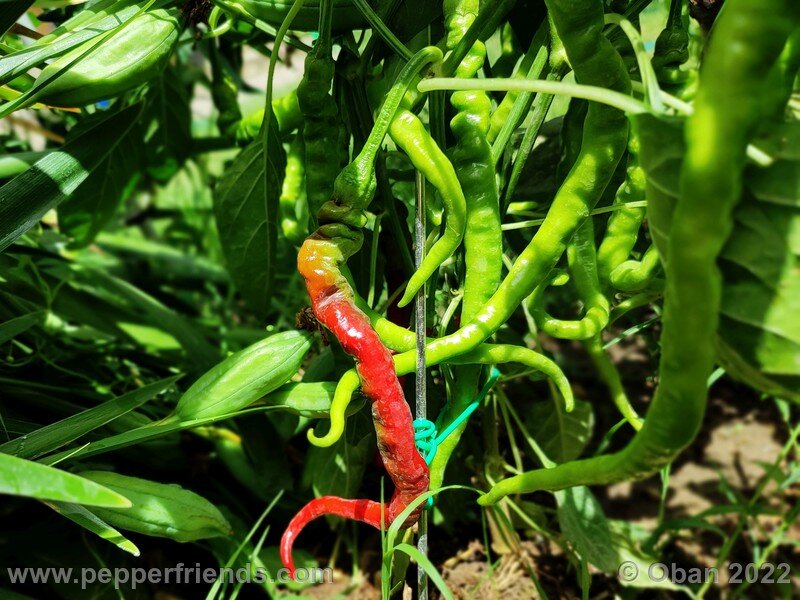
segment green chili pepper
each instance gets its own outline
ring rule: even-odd
[[[598,374],[608,390],[612,401],[626,421],[637,431],[642,428],[642,420],[632,406],[623,385],[619,371],[605,349],[601,333],[584,341],[583,344],[593,363]]]
[[[766,85],[775,86],[776,92],[767,101],[768,105],[766,109],[767,114],[774,117],[779,121],[783,119],[787,104],[794,90],[794,85],[800,65],[800,31],[795,31],[788,40],[775,66],[770,74],[770,82]]]
[[[501,327],[519,305],[548,275],[564,252],[569,241],[601,196],[627,144],[627,119],[618,109],[591,103],[587,115],[584,130],[584,142],[575,165],[558,191],[544,222],[490,300],[484,305],[475,318],[453,334],[432,341],[426,348],[426,363],[431,366],[445,362],[474,349]],[[553,0],[548,5],[556,23],[556,27],[580,83],[599,86],[625,93],[630,92],[630,81],[620,57],[603,34],[604,23],[602,1],[584,2],[577,8],[565,0]],[[394,356],[395,364],[413,370],[416,358],[415,350]]]
[[[96,40],[92,39],[52,62],[37,76],[37,81],[48,81],[54,74],[61,73],[58,77],[49,82],[36,97],[39,102],[56,106],[79,106],[94,103],[117,96],[149,81],[161,73],[174,49],[182,27],[182,20],[180,8],[151,10],[141,13],[114,35],[98,44]]]
[[[280,133],[289,133],[300,128],[303,124],[303,116],[299,104],[297,91],[296,89],[272,101],[272,109],[278,122]],[[261,117],[263,118],[263,108]]]
[[[555,318],[546,313],[544,306],[544,295],[548,285],[566,283],[567,277],[552,277],[546,282],[538,287],[531,296],[530,309],[538,327],[544,332],[556,338],[585,340],[598,335],[607,325],[609,314],[609,304],[601,290],[598,277],[593,223],[591,217],[579,227],[567,248],[567,257],[569,270],[580,300],[583,304],[584,316],[578,320],[564,320]],[[573,99],[565,116],[562,128],[562,158],[558,167],[558,180],[564,180],[580,154],[582,142],[583,127],[588,107],[586,102]]]
[[[409,281],[398,306],[405,306],[413,300],[417,292],[440,265],[455,252],[463,239],[466,216],[466,201],[452,164],[427,131],[423,123],[407,106],[402,106],[394,118],[390,126],[389,133],[394,142],[407,154],[412,163],[439,192],[445,208],[445,231],[427,253],[422,263]]]
[[[601,283],[607,292],[610,288],[612,271],[628,259],[636,243],[641,225],[645,215],[645,207],[628,205],[645,200],[645,174],[638,161],[638,142],[633,134],[629,142],[628,162],[625,180],[616,193],[612,211],[607,223],[606,231],[597,252],[598,273]]]
[[[681,66],[689,60],[689,34],[684,24],[683,9],[685,4],[684,0],[672,0],[668,20],[665,28],[656,39],[654,55],[652,59],[652,64],[661,85],[678,85],[684,83],[689,78],[689,71],[681,71]]]
[[[465,271],[461,319],[465,322],[470,321],[497,288],[502,277],[502,235],[498,193],[491,147],[488,140],[491,103],[486,92],[459,92],[452,93],[451,103],[457,112],[449,124],[457,143],[451,154],[454,168],[466,200],[466,227],[464,235],[465,259]],[[468,366],[457,370],[451,398],[438,418],[438,429],[444,429],[467,408],[477,393],[482,367]],[[448,48],[454,48],[475,20],[480,5],[477,0],[447,0],[444,4]],[[431,483],[434,488],[441,485],[448,460],[458,443],[467,424],[465,420],[443,441],[431,465]],[[474,78],[484,62],[486,51],[483,42],[477,41],[456,70],[457,77]]]
[[[290,145],[286,155],[286,165],[281,194],[279,200],[279,204],[281,215],[281,226],[284,236],[291,242],[297,245],[301,244],[307,235],[307,227],[308,213],[305,195],[305,184],[304,145],[302,136],[298,134]]]
[[[693,440],[701,424],[707,396],[707,380],[715,359],[714,341],[718,323],[722,281],[715,263],[733,226],[732,212],[740,196],[747,144],[765,110],[764,99],[774,92],[763,87],[764,74],[773,66],[793,29],[800,25],[800,4],[790,0],[728,0],[717,22],[701,71],[694,112],[684,127],[687,146],[681,169],[680,197],[673,216],[668,241],[668,259],[665,266],[667,280],[661,341],[660,381],[642,429],[624,449],[614,454],[570,462],[548,469],[540,469],[502,481],[478,501],[490,505],[508,494],[561,489],[576,485],[591,485],[644,477],[666,466]]]
[[[629,260],[622,263],[613,270],[610,278],[612,287],[623,292],[632,293],[644,290],[651,286],[660,267],[660,258],[655,246],[651,245],[645,252],[641,260]]]
[[[500,43],[500,55],[492,66],[492,72],[494,76],[501,77],[510,76],[522,53],[510,22],[506,22],[501,27],[499,31]]]
[[[221,135],[234,135],[242,117],[238,101],[238,86],[230,69],[221,55],[219,48],[215,45],[214,40],[210,40],[209,53],[212,72],[212,82],[211,89],[212,99],[218,112],[217,123]]]
[[[281,136],[285,136],[302,127],[303,123],[303,117],[298,103],[297,90],[292,90],[287,94],[273,100],[271,104],[273,113],[276,119]],[[264,109],[263,107],[244,116],[237,125],[235,134],[237,142],[241,145],[249,143],[257,137],[264,119]]]
[[[571,412],[574,407],[574,397],[567,379],[557,364],[547,357],[531,349],[519,346],[503,344],[482,344],[472,351],[468,353],[454,357],[449,362],[453,364],[477,364],[488,365],[510,363],[518,363],[541,372],[549,378],[554,384],[563,398],[567,412]],[[397,368],[399,373],[406,373],[402,365]]]
[[[539,286],[532,296],[531,311],[539,328],[547,334],[560,339],[585,340],[599,335],[608,323],[610,309],[608,300],[602,292],[597,274],[595,245],[592,220],[588,218],[577,231],[567,250],[568,262],[573,281],[584,307],[584,316],[578,320],[564,320],[553,318],[543,308],[543,293],[546,285]]]
[[[323,0],[319,14],[319,27],[320,35],[306,58],[303,78],[297,90],[298,104],[303,117],[303,137],[305,145],[305,164],[311,166],[306,172],[306,190],[308,203],[311,214],[315,219],[320,208],[332,197],[334,181],[340,169],[340,126],[339,111],[334,98],[330,91],[334,76],[334,62],[332,56],[331,36],[332,0]]]

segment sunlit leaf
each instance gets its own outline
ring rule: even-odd
[[[243,297],[252,308],[262,314],[266,312],[273,289],[273,279],[277,268],[276,259],[279,215],[278,204],[285,166],[285,153],[277,135],[277,126],[272,126],[270,136],[267,177],[264,176],[264,157],[261,140],[254,141],[242,151],[224,173],[217,186],[214,196],[214,210],[221,243],[229,271],[234,282]]]
[[[47,211],[56,206],[71,195],[108,157],[135,124],[141,112],[141,105],[134,105],[121,110],[110,112],[106,117],[59,149],[48,154],[22,173],[0,188],[0,250],[4,249],[39,221]]]
[[[122,495],[97,483],[68,472],[24,459],[0,453],[0,494],[30,497],[45,500],[61,501],[95,506],[127,508],[131,503]]]

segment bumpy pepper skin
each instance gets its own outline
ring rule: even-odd
[[[330,20],[325,23],[320,23],[320,36],[306,57],[304,74],[297,90],[298,104],[303,117],[303,127],[302,131],[305,145],[305,163],[313,167],[306,170],[306,192],[310,213],[315,216],[325,202],[331,197],[334,181],[340,168],[340,128],[339,111],[334,98],[330,91],[333,83],[335,68],[330,40]]]
[[[307,234],[307,211],[305,195],[305,177],[304,146],[302,136],[298,134],[289,146],[286,159],[286,166],[281,194],[279,200],[281,219],[281,228],[285,237],[294,244],[302,244]]]
[[[625,180],[617,191],[614,201],[614,208],[608,220],[605,233],[597,252],[597,262],[600,281],[605,291],[609,292],[611,285],[611,273],[629,258],[638,238],[640,228],[645,216],[645,207],[630,207],[628,204],[645,200],[645,174],[638,161],[638,145],[635,135],[632,135],[629,144],[628,161]]]
[[[413,300],[417,292],[441,264],[454,253],[463,239],[466,222],[466,201],[452,164],[427,131],[421,120],[406,105],[399,110],[392,121],[389,132],[394,141],[408,156],[412,163],[439,192],[445,207],[446,220],[444,232],[427,253],[422,263],[410,279],[398,306],[405,306]]]
[[[456,143],[451,153],[452,162],[466,200],[466,226],[464,234],[465,271],[461,320],[468,323],[492,295],[502,279],[502,235],[498,193],[492,151],[489,140],[491,101],[486,93],[477,91],[461,91],[451,94],[451,103],[456,112],[450,124]],[[439,429],[443,429],[471,403],[478,390],[478,383],[482,369],[479,365],[463,366],[457,370],[451,398],[444,408],[439,418]],[[455,48],[477,16],[480,3],[476,0],[447,0],[444,5],[448,49]],[[441,443],[431,465],[432,486],[438,487],[442,482],[448,460],[457,445],[466,426],[466,421]],[[456,69],[456,77],[474,78],[485,62],[486,51],[483,42],[477,41]]]
[[[692,441],[701,425],[707,397],[707,379],[715,360],[714,341],[718,323],[722,281],[715,262],[733,227],[733,210],[740,196],[747,144],[766,107],[765,101],[773,91],[763,85],[764,74],[773,66],[793,30],[800,24],[800,5],[791,0],[728,0],[715,28],[701,71],[695,109],[685,126],[687,148],[680,174],[680,197],[673,215],[668,241],[665,300],[661,341],[660,381],[642,428],[625,448],[617,453],[566,463],[550,469],[540,469],[501,481],[478,501],[489,505],[509,494],[562,489],[570,486],[603,484],[648,476],[668,464]]]
[[[652,63],[658,79],[662,85],[672,86],[679,85],[686,81],[689,75],[688,71],[681,71],[681,66],[689,60],[689,34],[683,22],[683,0],[672,0],[667,24],[665,28],[656,39],[655,50]]]
[[[59,58],[44,69],[36,80],[44,80],[59,72],[65,71],[49,83],[36,98],[40,102],[55,106],[81,106],[112,98],[143,84],[158,76],[165,66],[176,45],[181,29],[182,18],[179,8],[149,10],[134,18],[119,32],[90,49],[98,41],[92,40]]]
[[[588,216],[601,196],[625,150],[628,130],[627,120],[621,111],[607,106],[591,104],[585,121],[583,144],[574,166],[556,195],[544,222],[518,258],[495,293],[473,319],[456,332],[433,341],[426,347],[426,363],[433,366],[474,349],[501,327],[525,298],[545,280],[562,255],[575,232]],[[604,87],[623,93],[630,93],[630,81],[622,60],[603,33],[603,2],[595,0],[577,3],[564,0],[547,3],[579,83]],[[405,353],[395,357],[404,361],[407,357]]]

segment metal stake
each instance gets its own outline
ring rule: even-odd
[[[419,419],[427,419],[426,394],[426,371],[425,352],[426,330],[426,299],[424,284],[417,293],[415,307],[415,329],[417,344],[415,417]],[[418,269],[424,259],[426,238],[425,215],[425,180],[420,172],[416,172],[416,204],[415,227],[415,264]],[[427,526],[427,512],[423,510],[418,525],[418,549],[422,555],[427,556],[428,547]],[[422,566],[417,565],[417,578],[418,600],[427,600],[427,576]]]

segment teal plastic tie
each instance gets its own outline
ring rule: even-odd
[[[435,423],[427,419],[417,419],[413,421],[415,443],[426,463],[430,466],[435,456],[439,445],[457,429],[461,424],[465,422],[480,405],[498,379],[501,373],[494,365],[486,382],[477,396],[442,432],[437,434],[437,429]],[[433,507],[433,496],[427,500],[427,508]]]

